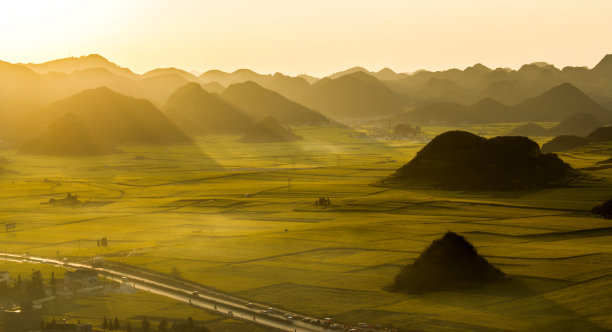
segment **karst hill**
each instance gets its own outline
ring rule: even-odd
[[[519,136],[503,136],[487,139],[471,133],[462,131],[450,131],[439,135],[418,152],[416,156],[387,179],[384,183],[413,184],[427,184],[438,188],[452,190],[510,190],[533,189],[563,184],[576,175],[575,171],[554,154],[542,154],[538,144],[528,138]]]

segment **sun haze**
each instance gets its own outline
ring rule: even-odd
[[[321,76],[355,65],[377,70],[386,67],[403,72],[425,69],[461,68],[480,62],[490,67],[519,65],[535,61],[545,61],[560,66],[592,66],[609,50],[604,42],[612,28],[612,2],[605,0],[570,1],[548,0],[453,1],[449,0],[417,1],[390,0],[384,1],[260,0],[199,1],[195,0],[163,1],[158,0],[106,1],[4,1],[0,16],[0,58],[5,62],[41,62],[63,57],[98,53],[137,72],[144,72],[155,68],[172,66],[190,70],[205,71],[213,68],[230,71],[245,67],[261,72],[307,73]]]

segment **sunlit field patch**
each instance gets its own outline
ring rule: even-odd
[[[612,168],[593,171],[568,187],[518,192],[468,192],[380,186],[377,182],[410,160],[425,143],[402,141],[380,141],[352,138],[350,129],[317,127],[293,129],[305,140],[289,143],[255,144],[238,143],[235,136],[214,136],[198,138],[197,145],[155,146],[122,146],[124,153],[102,157],[58,158],[27,156],[8,150],[0,152],[10,162],[2,167],[18,172],[0,177],[0,223],[15,223],[15,229],[0,234],[0,250],[79,260],[102,256],[107,260],[132,265],[169,274],[178,272],[181,277],[245,298],[304,314],[333,315],[340,319],[434,330],[453,328],[469,330],[504,329],[522,330],[567,324],[587,329],[612,328],[612,318],[602,307],[600,292],[612,270],[612,222],[590,216],[589,209],[612,197]],[[423,295],[391,293],[385,290],[401,266],[412,262],[431,241],[450,230],[465,236],[486,259],[509,275],[507,279],[470,292],[440,292]],[[561,158],[576,168],[591,167],[608,155],[612,146],[600,145],[562,153]],[[137,298],[82,300],[89,312],[74,310],[74,317],[92,317],[111,301],[142,301]],[[467,127],[488,137],[508,133],[516,124]],[[70,192],[83,203],[76,206],[53,206],[48,200],[64,198]],[[175,306],[171,300],[144,311],[148,316]],[[449,128],[425,127],[424,131],[432,136]],[[97,238],[108,237],[109,247],[98,247]],[[330,206],[315,205],[318,198],[329,198]]]

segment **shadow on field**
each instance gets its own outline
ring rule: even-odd
[[[453,293],[466,295],[467,299],[471,296],[498,297],[507,298],[498,302],[476,305],[477,309],[487,313],[493,313],[514,319],[527,322],[533,322],[532,330],[599,331],[606,329],[591,321],[586,317],[561,305],[550,298],[547,293],[574,286],[574,283],[559,279],[542,278],[511,275],[479,289],[453,291]]]

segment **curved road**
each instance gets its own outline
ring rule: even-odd
[[[304,332],[314,332],[329,331],[321,326],[313,325],[297,320],[288,320],[280,313],[284,311],[275,308],[276,313],[270,314],[261,314],[262,306],[252,307],[245,305],[243,301],[234,300],[228,297],[217,297],[213,295],[194,293],[194,288],[187,285],[183,286],[174,286],[157,281],[152,278],[133,274],[109,267],[94,267],[88,264],[73,262],[62,262],[56,259],[9,253],[0,253],[0,259],[14,261],[46,264],[76,269],[84,269],[95,270],[102,276],[109,279],[127,280],[136,288],[187,303],[199,308],[226,315],[240,320],[252,322],[285,331]]]

